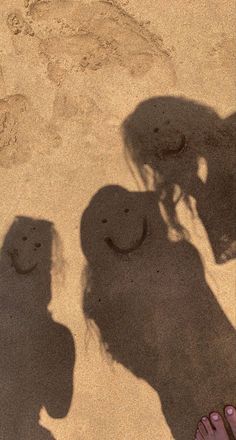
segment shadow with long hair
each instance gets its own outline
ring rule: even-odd
[[[157,192],[160,199],[162,199],[173,227],[180,231],[181,227],[176,216],[176,204],[181,196],[191,208],[190,198],[193,197],[196,201],[197,212],[206,230],[217,263],[224,263],[236,256],[236,229],[235,225],[236,211],[235,181],[236,157],[236,113],[225,119],[221,119],[217,113],[211,108],[194,101],[187,100],[180,97],[167,96],[163,97],[154,97],[140,103],[122,124],[125,152],[133,171],[137,171],[143,182],[148,188],[151,173],[151,181],[152,189]],[[204,176],[199,173],[201,163],[205,167]]]
[[[54,321],[48,309],[51,298],[51,283],[52,251],[54,242],[58,242],[58,236],[51,221],[38,220],[27,217],[17,217],[14,221],[5,237],[1,251],[0,260],[0,291],[1,313],[0,349],[1,353],[0,366],[0,397],[1,409],[0,438],[7,440],[24,440],[28,439],[43,440],[53,440],[54,436],[39,423],[40,410],[45,407],[49,415],[54,418],[62,418],[66,416],[70,407],[73,391],[73,372],[75,357],[75,349],[72,335],[66,327]]]
[[[146,381],[159,395],[165,417],[175,440],[188,440],[193,438],[198,420],[213,409],[221,411],[225,404],[236,403],[235,371],[236,367],[236,334],[206,282],[201,261],[196,249],[182,237],[178,242],[170,241],[167,226],[164,220],[163,207],[156,192],[130,192],[119,186],[107,186],[98,191],[90,202],[83,215],[81,223],[81,238],[82,248],[87,261],[87,284],[84,291],[83,306],[85,317],[95,323],[99,331],[101,342],[114,359],[132,372],[135,376]]]

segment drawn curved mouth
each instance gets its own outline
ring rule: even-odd
[[[143,221],[143,229],[141,237],[137,240],[135,242],[133,245],[133,246],[126,248],[121,248],[116,245],[110,237],[105,238],[105,240],[104,240],[107,244],[115,253],[124,254],[128,254],[132,252],[138,250],[136,249],[140,248],[147,236],[148,229],[147,225],[147,221],[146,216]]]
[[[187,141],[185,136],[184,133],[181,137],[179,145],[174,149],[163,149],[159,154],[158,152],[159,159],[167,159],[170,157],[174,157],[179,155],[184,152],[187,146]]]
[[[8,252],[11,258],[12,265],[18,274],[24,275],[27,274],[31,273],[36,267],[37,265],[37,263],[36,263],[31,266],[27,268],[22,268],[18,261],[19,253],[17,249],[13,249],[13,251],[10,251]]]

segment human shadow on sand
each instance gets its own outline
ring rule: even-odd
[[[75,357],[75,349],[72,335],[66,327],[54,321],[47,308],[51,298],[51,283],[52,251],[53,243],[58,248],[59,239],[52,223],[44,220],[37,220],[27,217],[17,217],[14,221],[5,237],[1,251],[0,260],[0,290],[1,314],[0,349],[1,353],[0,362],[0,402],[1,406],[0,429],[0,438],[6,440],[24,440],[28,439],[43,440],[54,440],[53,435],[41,425],[39,419],[40,411],[44,406],[51,418],[62,418],[66,416],[70,407],[73,390],[73,372]]]
[[[191,196],[196,200],[196,210],[207,232],[216,262],[221,264],[235,257],[234,189],[235,165],[235,114],[223,120],[212,109],[195,102],[173,97],[161,97],[150,99],[140,104],[122,125],[126,157],[135,176],[141,177],[146,192],[130,192],[118,186],[107,186],[97,192],[90,202],[82,217],[81,228],[81,238],[82,248],[87,260],[86,281],[83,304],[86,318],[95,322],[100,332],[101,341],[114,360],[122,364],[139,378],[146,380],[159,394],[163,412],[175,440],[189,440],[194,437],[198,419],[213,410],[222,411],[225,404],[236,404],[236,337],[235,330],[225,315],[206,281],[201,259],[197,251],[188,241],[188,235],[180,223],[176,211],[176,205],[181,196],[188,209],[192,209]],[[205,177],[198,173],[200,160],[205,164]],[[178,240],[170,241],[169,229],[175,230]]]
[[[83,308],[86,318],[95,322],[100,334],[101,342],[114,359],[123,365],[139,378],[143,379],[156,390],[160,398],[163,412],[175,440],[189,440],[193,438],[197,424],[201,417],[213,410],[221,411],[226,403],[236,404],[236,334],[206,282],[200,257],[194,247],[185,240],[173,242],[168,239],[167,228],[159,209],[157,194],[153,192],[132,193],[118,186],[106,186],[93,197],[82,218],[81,227],[81,236],[82,248],[88,262],[86,273],[87,284],[84,291]]]
[[[155,97],[142,102],[135,109],[125,120],[122,126],[122,131],[126,155],[133,170],[136,169],[144,184],[148,187],[148,177],[152,173],[152,187],[163,201],[169,216],[169,220],[175,228],[180,228],[176,215],[175,206],[179,199],[174,196],[177,185],[179,189],[179,196],[184,198],[186,204],[190,207],[190,196],[195,199],[198,214],[206,230],[217,264],[224,263],[236,256],[236,229],[235,225],[236,207],[236,112],[223,120],[213,109],[195,101],[187,100],[180,97],[167,96],[163,97]],[[199,174],[199,164],[205,162],[205,178]]]

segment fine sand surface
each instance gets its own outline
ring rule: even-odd
[[[192,440],[199,417],[228,403],[236,404],[236,248],[235,208],[236,130],[236,47],[235,30],[236,8],[234,0],[144,0],[1,0],[0,7],[0,225],[1,245],[0,268],[0,440]]]

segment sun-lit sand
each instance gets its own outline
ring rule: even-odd
[[[68,413],[59,418],[52,416],[42,406],[40,423],[58,440],[171,440],[173,436],[163,414],[161,401],[155,390],[142,378],[138,378],[125,366],[112,360],[101,345],[97,330],[86,323],[82,305],[85,282],[86,259],[82,249],[80,235],[80,222],[85,209],[99,189],[108,185],[118,185],[132,192],[144,192],[146,188],[134,164],[127,160],[121,128],[123,122],[139,103],[152,97],[175,95],[212,107],[222,120],[231,116],[236,110],[236,76],[235,1],[175,0],[165,2],[161,0],[109,0],[101,1],[83,0],[1,0],[0,9],[0,179],[1,183],[0,230],[2,244],[16,216],[47,220],[53,223],[60,239],[60,256],[51,267],[52,282],[49,308],[53,320],[67,327],[75,342],[75,364],[72,402]],[[236,327],[235,278],[235,260],[231,259],[220,264],[216,264],[209,238],[191,197],[195,217],[181,199],[177,207],[180,223],[189,231],[189,240],[198,251],[204,267],[206,281],[232,327]],[[0,276],[0,289],[7,293],[13,284],[16,291],[22,289],[22,277],[19,285],[12,280],[11,267],[3,264]],[[208,164],[199,156],[199,176],[203,183],[207,180]],[[31,438],[31,427],[26,424],[24,440],[44,440],[50,437]],[[6,316],[1,311],[4,330]]]

